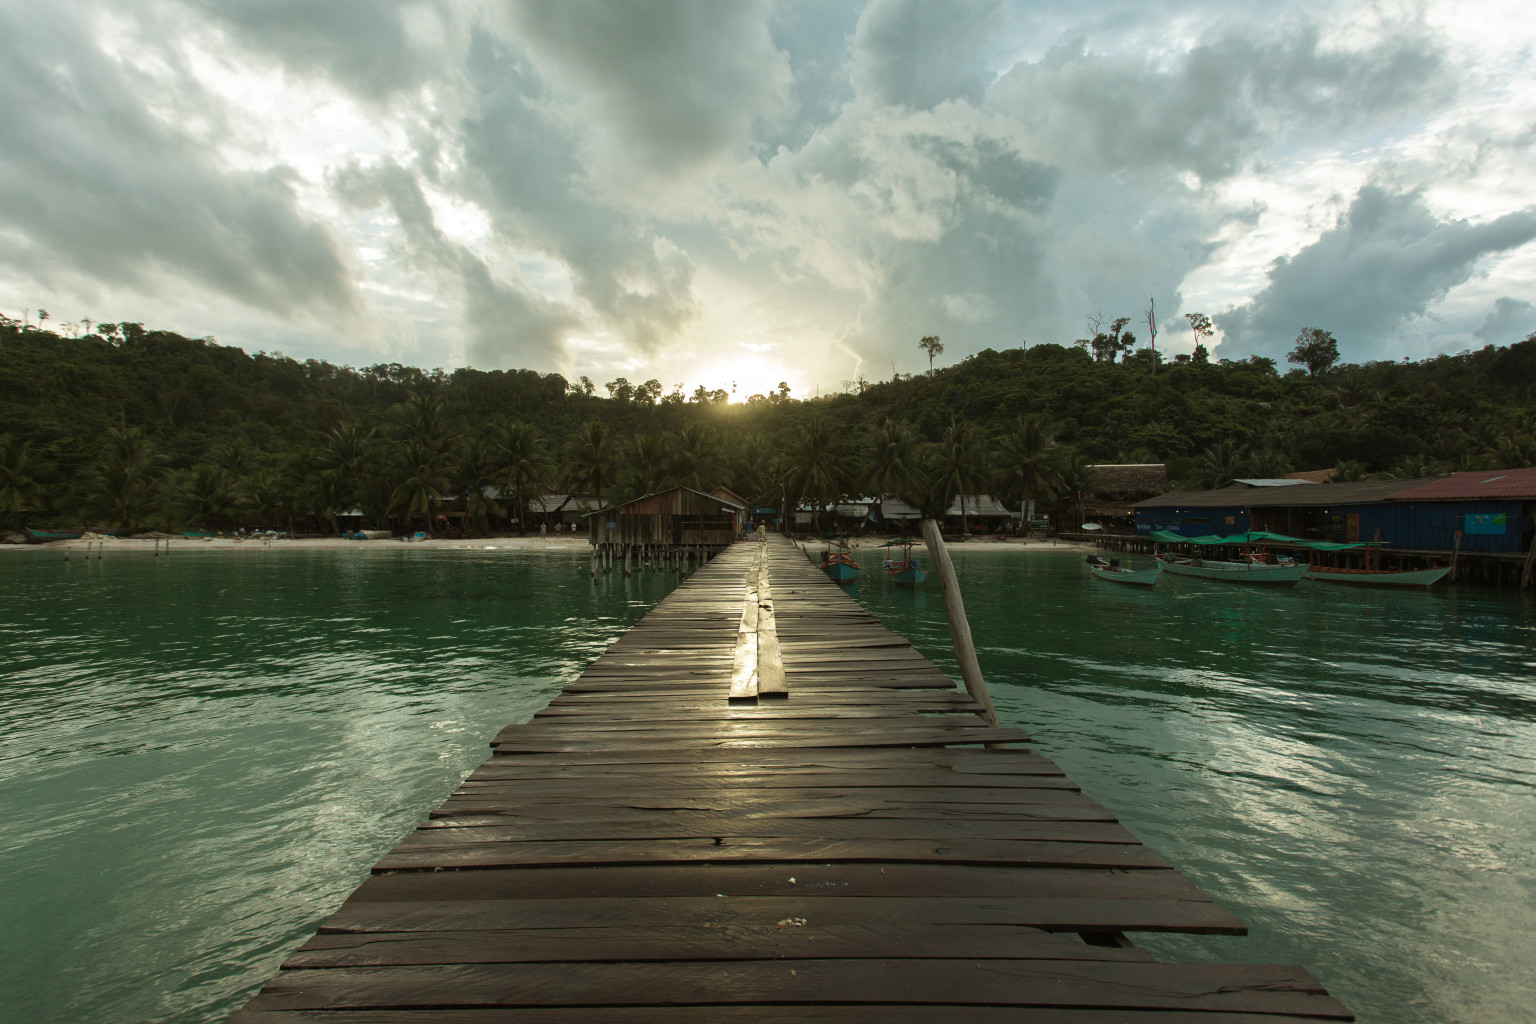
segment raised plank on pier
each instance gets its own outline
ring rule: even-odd
[[[1128,931],[1243,935],[1245,927],[1085,795],[1017,729],[988,727],[974,702],[928,661],[844,594],[787,541],[737,543],[699,569],[532,719],[495,735],[492,755],[404,841],[232,1019],[243,1024],[573,1024],[577,1021],[867,1024],[942,1019],[952,1024],[1277,1024],[1354,1019],[1303,967],[1163,963],[1124,937]]]

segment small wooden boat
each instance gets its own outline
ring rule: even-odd
[[[1353,569],[1317,566],[1309,566],[1306,574],[1309,579],[1323,582],[1380,586],[1427,587],[1442,580],[1450,571],[1450,566],[1413,570]]]
[[[1159,555],[1164,570],[1176,575],[1238,583],[1292,586],[1301,580],[1307,568],[1303,563],[1280,564],[1266,564],[1248,560],[1237,562]]]
[[[891,540],[880,546],[886,548],[902,548],[901,558],[887,558],[882,565],[882,569],[895,584],[906,586],[917,586],[925,580],[927,574],[911,556],[911,549],[915,541]]]
[[[1097,578],[1116,583],[1141,586],[1154,586],[1161,575],[1163,563],[1155,560],[1151,568],[1145,569],[1132,569],[1120,566],[1118,559],[1105,560],[1097,555],[1090,555],[1087,560],[1092,574]]]
[[[820,569],[836,582],[842,583],[849,582],[857,578],[860,567],[847,551],[840,550],[829,550],[823,552],[819,565]]]
[[[84,528],[74,529],[41,530],[30,528],[23,528],[30,543],[45,543],[60,540],[76,540],[82,537],[85,532]]]

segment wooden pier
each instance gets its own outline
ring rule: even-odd
[[[467,1024],[595,1021],[1014,1021],[1077,1024],[1276,1024],[1353,1018],[1302,967],[1162,963],[1124,937],[1137,931],[1243,934],[1244,926],[1141,843],[1012,728],[991,728],[937,668],[844,595],[786,541],[736,543],[691,576],[530,721],[496,735],[493,756],[412,834],[374,867],[373,874],[232,1020],[244,1024]]]

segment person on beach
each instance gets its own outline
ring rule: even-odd
[[[540,534],[541,538],[547,537],[547,523],[540,523]]]

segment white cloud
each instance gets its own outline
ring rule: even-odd
[[[154,6],[0,0],[0,307],[48,306],[58,318],[130,318],[289,354],[500,366],[726,386],[732,378],[789,380],[798,395],[927,365],[916,339],[940,334],[949,360],[983,348],[1078,338],[1088,312],[1139,319],[1152,296],[1166,325],[1193,308],[1224,316],[1223,355],[1274,354],[1304,325],[1333,328],[1354,360],[1513,339],[1536,280],[1527,222],[1536,116],[1536,35],[1519,16],[1468,18],[1462,5],[1116,0],[1107,3],[848,0],[450,3],[445,0],[171,0]]]

